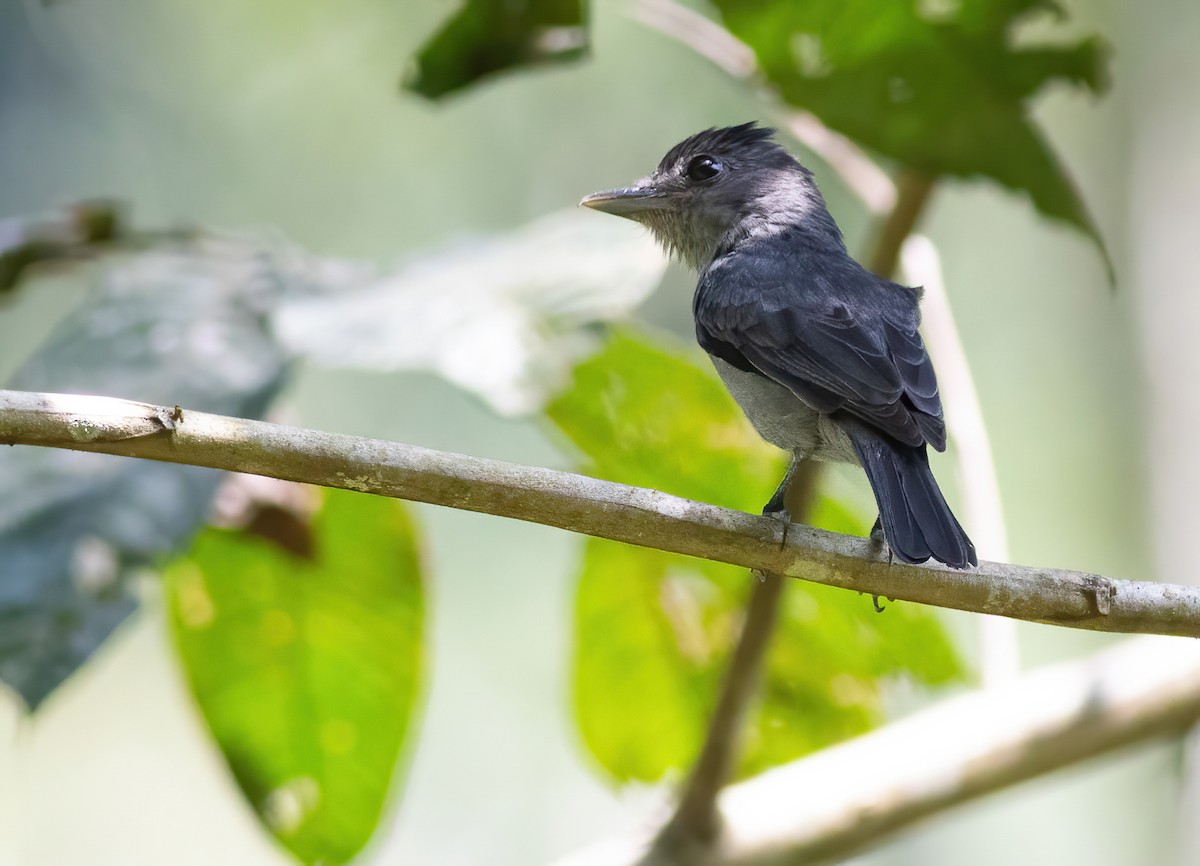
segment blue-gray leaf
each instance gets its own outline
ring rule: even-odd
[[[12,447],[0,451],[0,674],[34,708],[80,665],[135,608],[133,578],[137,570],[185,544],[206,517],[221,474],[211,470],[127,460],[110,456]],[[23,390],[111,395],[246,417],[260,417],[283,382],[287,359],[265,329],[266,313],[287,282],[287,268],[259,248],[231,241],[208,240],[115,260],[106,266],[90,299],[67,317],[8,385]]]

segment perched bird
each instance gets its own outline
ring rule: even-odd
[[[672,147],[652,174],[627,187],[588,195],[580,204],[644,224],[667,250],[699,273],[693,307],[697,336],[727,387],[762,437],[793,454],[792,466],[763,512],[785,515],[784,494],[801,459],[858,463],[865,469],[880,512],[873,537],[880,528],[894,557],[910,563],[933,558],[958,569],[977,564],[975,549],[948,506],[928,465],[927,445],[944,451],[947,438],[934,370],[918,331],[920,291],[874,275],[851,258],[809,170],[772,139],[774,130],[750,124],[703,131]]]

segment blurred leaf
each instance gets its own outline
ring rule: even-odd
[[[285,243],[206,235],[187,243],[166,243],[166,234],[143,236],[159,246],[143,254],[111,257],[92,298],[67,318],[9,385],[19,389],[114,395],[242,417],[261,417],[281,384],[292,352],[320,361],[387,369],[420,367],[433,370],[509,413],[532,410],[567,377],[571,363],[595,346],[594,323],[624,315],[653,289],[666,266],[662,254],[636,228],[574,215],[548,217],[506,237],[481,241],[416,261],[391,274],[369,265],[318,258]],[[138,569],[185,545],[206,515],[221,474],[210,470],[42,449],[1,449],[0,471],[0,676],[35,706],[84,661],[134,608],[129,579]]]
[[[702,610],[686,611],[693,617],[680,616],[679,631],[667,612],[672,608],[663,598],[671,592],[666,573],[673,559],[669,554],[588,538],[575,606],[574,698],[578,724],[589,749],[617,780],[657,780],[668,767],[684,767],[693,759],[702,734],[711,687],[704,655],[710,651],[710,637],[701,630]],[[680,597],[691,602],[695,593],[683,591]],[[681,651],[684,645],[702,658]]]
[[[787,467],[783,453],[762,441],[711,369],[703,368],[677,346],[657,345],[630,330],[614,329],[603,351],[575,367],[572,386],[554,399],[545,409],[549,418],[592,463],[590,471],[602,478],[656,489],[687,498],[751,512],[761,511]]]
[[[391,500],[330,490],[315,525],[315,558],[302,559],[257,536],[212,528],[202,533],[187,556],[171,565],[165,574],[171,620],[185,670],[196,699],[243,792],[269,830],[303,863],[339,864],[349,862],[368,841],[379,822],[406,737],[415,720],[422,669],[423,592],[416,534],[403,506]]]
[[[698,753],[729,653],[737,636],[752,580],[745,570],[600,540],[588,540],[576,600],[575,706],[583,739],[602,766],[618,780],[659,780],[668,770],[685,768]],[[674,347],[663,349],[630,332],[616,332],[603,353],[577,366],[574,386],[548,406],[549,419],[582,451],[597,475],[727,506],[758,512],[785,470],[781,454],[760,441],[714,374]],[[890,604],[884,615],[875,614],[868,599],[840,590],[790,580],[785,586],[778,629],[767,656],[762,698],[753,710],[741,772],[755,772],[869,729],[882,719],[881,681],[903,674],[925,683],[942,683],[962,675],[955,652],[931,611],[916,605]],[[870,524],[823,494],[814,509],[813,523],[835,531],[865,534]]]
[[[419,52],[404,82],[404,87],[430,99],[437,99],[473,84],[485,77],[524,66],[544,65],[580,59],[589,49],[584,0],[468,0],[465,4]]]
[[[374,369],[429,369],[487,401],[498,413],[517,414],[540,408],[547,394],[564,386],[573,362],[596,347],[590,325],[625,315],[644,300],[659,283],[667,261],[651,239],[635,227],[615,221],[589,219],[590,214],[570,212],[547,216],[503,236],[475,240],[413,261],[389,273],[370,268],[325,264],[323,291],[285,302],[275,315],[275,332],[284,345],[320,364]]]
[[[927,685],[946,684],[963,678],[964,670],[953,646],[933,611],[921,605],[887,601],[884,613],[876,614],[868,597],[833,588],[789,580],[782,599],[777,629],[766,656],[762,698],[750,720],[740,773],[753,774],[872,729],[884,721],[882,684],[902,676]]]
[[[131,583],[137,571],[186,543],[205,517],[222,474],[211,470],[50,449],[4,448],[0,456],[0,679],[16,689],[33,709],[86,659],[135,607]],[[287,363],[265,328],[263,310],[279,276],[274,260],[237,245],[211,243],[179,247],[110,262],[90,299],[65,318],[7,385],[14,389],[120,396],[242,417],[261,417],[283,381]]]
[[[714,0],[729,30],[754,49],[763,71],[787,101],[812,111],[827,125],[907,165],[932,174],[985,175],[1014,190],[1026,191],[1042,214],[1068,222],[1087,234],[1107,258],[1099,232],[1069,177],[1029,115],[1029,99],[1051,82],[1061,81],[1099,93],[1106,83],[1108,57],[1104,44],[1096,37],[1050,45],[1027,46],[1014,33],[1016,26],[1034,12],[1062,12],[1048,0],[923,0],[879,3],[874,0],[808,0],[802,3],[782,3],[769,0]]]

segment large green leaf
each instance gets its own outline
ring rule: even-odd
[[[811,0],[794,4],[767,0],[714,0],[729,30],[753,48],[765,74],[787,101],[810,110],[826,124],[907,165],[934,174],[985,175],[1010,188],[1027,192],[1040,212],[1076,226],[1101,245],[1099,233],[1069,177],[1029,115],[1029,98],[1055,80],[1100,92],[1105,84],[1108,55],[1097,37],[1049,45],[1027,45],[1014,34],[1014,27],[1033,12],[1060,12],[1054,3],[1043,0]]]
[[[414,530],[400,503],[351,493],[329,491],[315,523],[315,553],[312,559],[300,558],[261,538],[226,530],[207,529],[197,540],[190,554],[167,569],[166,582],[171,618],[184,669],[201,710],[241,789],[268,829],[304,863],[346,863],[363,847],[378,824],[406,736],[414,722],[422,668],[422,583]]]
[[[714,643],[726,648],[728,640],[709,633],[721,627],[704,616],[712,611],[712,593],[704,594],[702,585],[676,589],[680,581],[703,581],[687,569],[669,574],[678,557],[592,538],[586,542],[583,572],[576,595],[575,622],[574,696],[578,723],[585,742],[604,767],[620,780],[659,778],[666,768],[687,766],[702,735],[707,704],[711,696],[711,657]],[[718,612],[728,613],[728,605],[717,604]]]
[[[710,368],[700,367],[678,347],[663,348],[630,331],[614,330],[604,351],[574,368],[573,384],[547,406],[547,415],[592,464],[591,471],[600,477],[659,489],[672,494],[740,510],[759,511],[769,498],[787,465],[783,454],[760,439]]]
[[[481,78],[523,66],[540,65],[578,59],[586,54],[588,42],[584,0],[469,0],[419,52],[404,82],[406,88],[431,99],[436,99],[473,84]]]
[[[575,707],[584,743],[606,771],[619,780],[656,780],[669,770],[686,768],[697,754],[752,584],[744,569],[592,539],[587,544],[576,600]],[[746,510],[760,509],[783,470],[782,456],[759,440],[713,373],[676,348],[662,349],[628,332],[613,334],[605,352],[578,366],[573,387],[548,407],[549,417],[585,455],[592,471],[606,477]],[[891,604],[884,615],[875,615],[868,600],[844,591],[789,580],[782,599],[778,630],[767,655],[763,692],[751,716],[741,772],[755,772],[866,730],[881,720],[881,681],[902,674],[926,683],[942,683],[962,674],[956,655],[934,615],[918,605]],[[865,533],[869,523],[829,497],[819,495],[812,521],[835,531]]]

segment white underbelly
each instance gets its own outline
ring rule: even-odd
[[[784,386],[757,374],[743,371],[714,356],[714,366],[729,391],[760,435],[769,442],[805,458],[834,462],[858,463],[849,438],[839,426],[827,416],[814,410]]]

